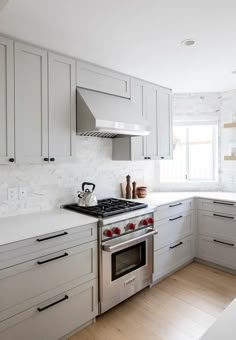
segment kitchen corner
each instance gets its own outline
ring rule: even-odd
[[[236,4],[232,1],[228,4],[220,0],[212,7],[211,0],[171,4],[164,1],[116,1],[0,0],[0,340],[7,340],[223,340],[235,340],[236,284],[236,67],[235,58]]]

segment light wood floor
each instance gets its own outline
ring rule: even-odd
[[[204,265],[196,263],[192,263],[161,282],[150,288],[144,290],[97,318],[97,322],[71,337],[69,340],[182,340],[199,339],[202,335],[226,307],[236,296],[236,276],[216,270]]]

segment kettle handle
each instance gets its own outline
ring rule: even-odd
[[[96,186],[94,183],[87,182],[83,182],[82,185],[82,191],[85,191],[85,186],[92,186],[92,190],[93,192]]]

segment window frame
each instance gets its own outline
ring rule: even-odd
[[[173,127],[178,126],[182,127],[186,127],[186,168],[184,179],[179,181],[168,179],[170,180],[161,180],[161,176],[160,179],[160,183],[201,183],[199,182],[208,183],[214,183],[218,181],[218,166],[217,168],[218,160],[218,120],[196,121],[187,120],[183,121],[174,121],[173,126]],[[213,156],[212,163],[212,178],[210,179],[206,179],[198,178],[200,179],[191,178],[189,173],[190,171],[189,160],[190,162],[189,151],[189,130],[188,128],[192,126],[202,126],[200,125],[205,126],[212,126],[212,138],[213,136],[212,151]]]

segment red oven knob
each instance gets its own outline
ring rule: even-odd
[[[127,225],[127,229],[130,230],[135,230],[136,225],[134,223],[130,223]]]
[[[121,233],[121,229],[118,227],[114,227],[112,230],[113,233],[117,235],[120,235]]]
[[[141,221],[141,223],[143,226],[147,226],[149,224],[147,219],[145,219]]]
[[[112,237],[113,235],[113,231],[109,229],[106,229],[103,234],[104,234],[104,236],[108,237]]]
[[[148,223],[153,225],[154,223],[154,219],[153,218],[149,218],[148,221]]]

